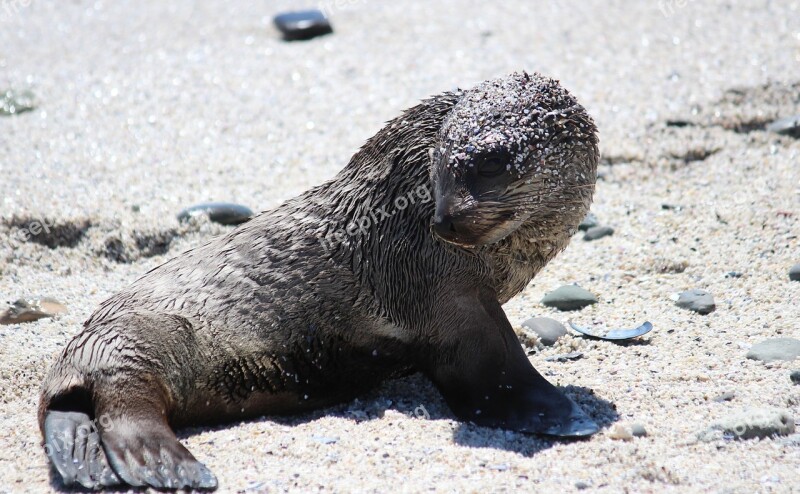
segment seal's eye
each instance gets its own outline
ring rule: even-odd
[[[502,174],[506,171],[508,160],[507,156],[500,154],[489,154],[478,161],[477,166],[478,174],[486,178],[496,177]]]

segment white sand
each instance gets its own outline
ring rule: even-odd
[[[760,407],[786,408],[800,420],[800,390],[787,377],[800,361],[767,365],[744,359],[748,347],[769,336],[800,336],[800,283],[788,281],[787,269],[800,258],[800,141],[759,132],[740,134],[712,126],[665,128],[668,117],[706,122],[739,121],[800,113],[800,105],[775,89],[746,96],[741,104],[713,104],[731,87],[800,82],[800,2],[690,2],[665,17],[656,2],[593,1],[570,7],[560,2],[330,2],[336,34],[308,42],[285,44],[271,27],[271,16],[297,2],[85,2],[4,0],[0,5],[0,87],[31,88],[40,99],[37,111],[0,121],[0,216],[48,217],[63,221],[90,220],[94,226],[78,247],[54,249],[9,239],[12,230],[0,225],[0,294],[3,300],[49,295],[64,302],[71,311],[57,319],[0,328],[0,492],[49,491],[52,487],[35,420],[39,385],[53,357],[101,301],[158,263],[226,229],[205,224],[174,241],[168,254],[121,265],[96,254],[110,237],[129,245],[135,232],[161,232],[178,227],[174,214],[183,207],[205,200],[229,200],[264,210],[336,173],[360,144],[398,111],[431,94],[525,68],[557,77],[583,101],[600,126],[602,153],[619,164],[604,167],[593,210],[617,234],[595,242],[576,241],[505,308],[514,325],[533,315],[628,326],[648,320],[656,327],[643,344],[624,346],[569,337],[562,345],[531,357],[534,365],[554,382],[595,390],[594,412],[604,425],[617,420],[644,423],[650,435],[630,442],[613,441],[604,432],[584,442],[563,443],[457,423],[432,387],[420,376],[393,382],[353,403],[290,420],[265,420],[184,434],[186,445],[218,475],[222,492],[253,491],[571,491],[579,481],[603,492],[800,492],[800,448],[777,440],[695,443],[694,434],[732,411]],[[574,281],[599,295],[601,303],[578,313],[558,314],[538,304],[544,292]],[[713,292],[718,311],[704,317],[676,308],[669,295],[695,286]],[[543,359],[576,347],[585,353],[583,360],[558,364]],[[708,159],[687,164],[669,156],[717,149]],[[659,266],[687,262],[683,273],[660,273]],[[725,391],[736,391],[734,400],[717,404],[711,398]],[[431,419],[408,417],[421,404]],[[661,210],[662,202],[682,205],[680,212]],[[729,270],[745,273],[740,279],[724,278]]]

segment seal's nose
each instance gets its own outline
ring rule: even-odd
[[[452,216],[448,214],[443,214],[441,215],[436,215],[433,220],[433,224],[432,225],[435,233],[443,237],[451,236],[457,232]]]

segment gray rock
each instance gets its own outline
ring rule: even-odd
[[[647,432],[645,428],[642,424],[637,423],[633,423],[630,427],[631,433],[633,437],[645,437],[647,436]]]
[[[580,231],[586,231],[591,228],[599,225],[599,221],[597,217],[593,213],[589,212],[581,222],[578,227]]]
[[[565,354],[561,354],[545,358],[546,361],[557,362],[565,362],[573,360],[577,360],[583,357],[583,353],[578,351]]]
[[[789,117],[783,118],[775,121],[766,126],[767,131],[789,136],[796,138],[800,138],[800,115],[796,115]]]
[[[690,310],[702,314],[709,314],[715,310],[715,303],[712,295],[707,291],[699,289],[692,289],[681,293],[676,303],[678,307]]]
[[[334,32],[328,19],[322,11],[316,9],[300,11],[283,13],[274,17],[273,21],[275,25],[283,35],[284,40],[290,41],[301,40],[306,40]]]
[[[706,430],[698,434],[698,439],[705,441],[712,441],[722,438],[741,440],[746,440],[756,438],[767,438],[775,436],[785,436],[791,434],[795,431],[794,419],[789,410],[760,408],[762,409],[750,409],[733,414],[713,424]]]
[[[590,292],[576,285],[565,285],[545,295],[541,301],[542,304],[549,307],[554,307],[562,311],[579,310],[589,305],[597,303],[597,298]]]
[[[789,277],[791,281],[800,281],[800,263],[791,267],[789,271]]]
[[[800,433],[796,433],[781,439],[781,444],[792,447],[800,447]]]
[[[62,304],[56,300],[48,297],[32,299],[31,300],[20,299],[16,301],[4,311],[0,311],[0,324],[5,325],[17,324],[35,321],[44,318],[51,318],[63,313],[67,312],[67,308]]]
[[[734,391],[727,391],[713,398],[713,401],[718,402],[732,401],[735,397],[736,396]]]
[[[588,229],[585,233],[583,240],[588,241],[596,240],[604,237],[609,236],[614,234],[614,229],[608,226],[595,226]]]
[[[212,202],[198,204],[187,208],[182,211],[176,216],[181,223],[188,220],[192,217],[203,214],[207,214],[210,220],[217,223],[225,225],[236,225],[247,221],[253,216],[253,212],[249,208],[237,204],[220,202]]]
[[[311,437],[312,440],[318,443],[326,445],[331,444],[335,444],[339,439],[338,437],[320,436],[316,436],[316,435]]]
[[[754,345],[746,355],[748,359],[757,360],[767,363],[774,361],[790,361],[800,357],[800,340],[793,338],[784,338],[771,338]]]
[[[796,370],[795,370],[790,373],[790,377],[791,381],[795,384],[800,385],[800,369]]]
[[[535,333],[538,337],[543,346],[552,346],[561,337],[567,334],[567,331],[563,324],[553,319],[544,317],[539,317],[528,319],[522,323],[522,327]]]
[[[10,89],[0,92],[0,116],[9,116],[18,114],[33,110],[34,108],[34,96],[32,92],[26,90],[18,92]]]

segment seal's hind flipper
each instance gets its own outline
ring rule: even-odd
[[[439,332],[448,338],[440,344],[436,354],[432,355],[426,372],[438,387],[453,412],[462,420],[467,420],[479,425],[561,437],[587,437],[599,431],[599,426],[570,399],[538,373],[531,365],[493,292],[483,289],[477,299],[466,297],[453,305],[461,310],[457,316],[448,315],[447,326]]]
[[[94,489],[117,485],[122,483],[109,465],[104,451],[100,444],[99,432],[86,413],[50,410],[46,414],[44,425],[45,451],[67,486],[77,483],[87,488]]]
[[[217,481],[212,472],[195,458],[178,440],[174,433],[164,421],[156,419],[134,419],[123,416],[109,420],[107,427],[101,427],[101,439],[111,467],[123,481],[133,486],[148,486],[160,489],[216,489]]]

